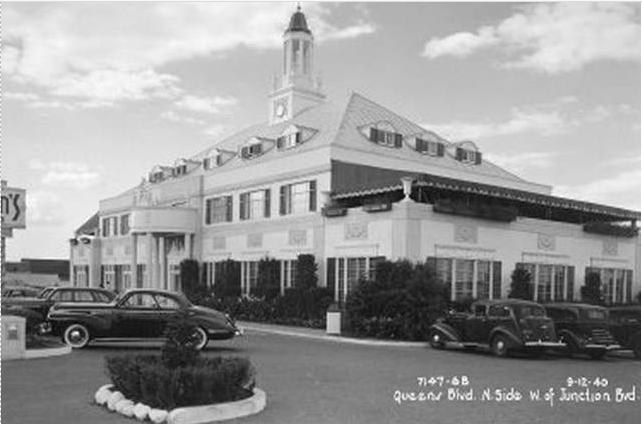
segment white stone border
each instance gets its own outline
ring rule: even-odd
[[[60,356],[72,353],[72,348],[67,345],[59,347],[52,348],[26,349],[24,354],[23,359],[33,359]]]
[[[196,424],[227,420],[255,414],[263,410],[266,405],[266,393],[256,387],[253,391],[254,395],[249,398],[238,401],[200,406],[179,408],[169,411],[151,408],[149,406],[126,399],[121,392],[112,391],[114,385],[109,384],[99,387],[94,396],[95,402],[125,416],[143,421],[148,419],[157,424]]]

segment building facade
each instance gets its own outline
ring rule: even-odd
[[[405,259],[433,263],[439,277],[450,286],[452,300],[471,298],[507,297],[512,270],[525,266],[533,275],[535,301],[577,300],[587,272],[599,272],[608,303],[629,303],[640,291],[640,240],[637,224],[640,212],[552,196],[551,187],[524,180],[486,160],[474,141],[451,142],[355,92],[342,99],[326,99],[314,74],[314,38],[301,11],[294,13],[283,36],[283,72],[269,97],[267,122],[247,128],[219,142],[204,152],[154,167],[140,184],[121,194],[100,201],[98,213],[87,221],[70,241],[71,271],[74,284],[96,286],[108,281],[119,290],[134,287],[154,287],[180,291],[180,262],[188,257],[201,263],[207,284],[216,285],[218,265],[229,258],[241,263],[241,292],[250,294],[257,281],[258,261],[266,257],[279,259],[282,290],[292,285],[298,254],[313,254],[319,267],[319,284],[333,288],[336,300],[342,301],[361,276],[372,272],[380,259]]]

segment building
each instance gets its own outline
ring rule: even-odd
[[[30,285],[41,287],[52,285],[68,285],[70,281],[70,264],[69,260],[57,259],[38,259],[24,258],[17,262],[4,262],[6,272],[3,276],[3,284]]]
[[[270,93],[267,122],[247,128],[219,142],[203,152],[154,167],[143,182],[123,193],[100,201],[98,213],[77,231],[70,248],[74,284],[96,286],[108,280],[117,289],[146,286],[180,290],[179,263],[187,257],[201,262],[208,284],[216,284],[218,264],[229,258],[241,262],[241,288],[247,294],[257,282],[258,261],[266,256],[280,260],[282,290],[292,284],[294,264],[298,254],[313,254],[319,266],[319,283],[333,288],[337,300],[342,300],[361,275],[369,272],[380,258],[431,261],[442,279],[450,286],[452,299],[507,297],[511,273],[517,265],[530,269],[536,286],[534,297],[538,301],[578,299],[586,272],[599,271],[608,300],[613,303],[629,302],[640,291],[640,239],[637,226],[640,212],[552,196],[550,187],[525,180],[487,161],[474,141],[451,142],[355,92],[343,99],[326,99],[314,75],[314,37],[301,10],[293,14],[283,37],[283,72]]]

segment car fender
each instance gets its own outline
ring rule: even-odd
[[[431,331],[434,330],[438,331],[449,340],[446,341],[456,342],[460,342],[460,338],[457,333],[455,329],[451,326],[443,322],[439,322],[434,324],[430,328]]]
[[[575,346],[580,347],[584,344],[583,343],[581,339],[577,336],[576,336],[574,332],[567,329],[562,329],[557,332],[557,334],[559,338],[564,340],[568,342],[569,341],[575,344]]]
[[[60,331],[69,324],[74,323],[78,323],[84,325],[91,331],[102,331],[110,328],[111,324],[111,320],[107,317],[103,315],[95,315],[90,313],[84,312],[66,311],[62,310],[60,311],[56,311],[48,315],[48,319],[55,331]]]
[[[516,347],[523,346],[523,341],[511,331],[510,331],[503,327],[495,327],[490,333],[488,341],[490,344],[496,335],[502,335],[506,337],[512,345],[511,347]]]

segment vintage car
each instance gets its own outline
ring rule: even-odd
[[[91,340],[104,338],[117,339],[154,339],[163,337],[167,323],[181,315],[186,316],[197,328],[193,338],[195,347],[202,350],[210,340],[229,339],[240,333],[232,319],[227,315],[216,310],[193,305],[182,293],[151,289],[132,289],[123,293],[110,303],[60,303],[51,308],[47,318],[50,325],[50,331],[55,335],[62,337],[63,341],[73,348],[84,348]]]
[[[113,292],[104,289],[85,287],[47,287],[40,292],[37,297],[15,297],[3,299],[2,303],[4,307],[11,308],[22,308],[34,311],[42,315],[44,320],[51,306],[59,302],[101,302],[99,303],[111,302],[116,296]]]
[[[1,294],[2,298],[27,297],[37,297],[39,293],[40,293],[42,289],[32,287],[24,286],[7,286],[2,288],[2,292]]]
[[[609,321],[611,333],[623,348],[632,350],[636,358],[640,359],[640,346],[641,324],[641,310],[640,305],[627,306],[613,307],[609,309]]]
[[[472,303],[470,312],[459,313],[451,312],[431,326],[429,333],[429,343],[434,348],[442,348],[448,344],[454,344],[470,349],[481,347],[486,348],[490,347],[494,354],[503,358],[513,351],[528,351],[536,353],[540,353],[547,348],[563,347],[556,334],[554,325],[551,319],[547,317],[544,308],[536,302],[513,299],[503,299],[501,300],[480,300]]]
[[[609,330],[608,313],[607,309],[599,306],[579,303],[549,303],[544,305],[548,316],[553,319],[559,335],[566,344],[566,353],[571,356],[578,353],[588,355],[594,359],[602,359],[607,352],[621,348]]]

